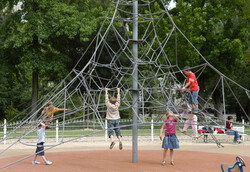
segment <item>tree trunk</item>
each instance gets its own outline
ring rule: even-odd
[[[34,115],[33,114],[35,113],[37,109],[38,92],[38,69],[35,69],[32,74],[32,99],[31,112],[31,116],[32,114],[33,116],[32,120],[33,119],[34,120],[36,119],[36,115]]]
[[[215,116],[219,118],[220,119],[224,119],[223,112],[223,105],[222,94],[221,90],[217,88],[214,93],[213,95],[213,99],[215,104],[214,103],[215,111]]]

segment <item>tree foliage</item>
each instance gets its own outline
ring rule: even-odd
[[[249,68],[249,39],[250,31],[248,26],[250,18],[249,2],[246,0],[202,0],[204,1],[196,0],[177,0],[177,7],[170,11],[177,25],[196,47],[206,59],[210,63],[221,72],[225,75],[246,87],[249,88],[249,77],[250,73],[246,70]],[[190,47],[188,48],[181,39],[180,41],[184,46],[179,47],[180,66],[185,66],[186,64],[192,66],[202,63],[202,60],[196,52],[194,55],[194,50],[190,51]],[[201,94],[207,94],[207,90],[211,90],[215,85],[216,82],[219,78],[219,76],[215,76],[211,70],[205,70],[203,75],[198,79],[202,90]],[[227,110],[234,112],[241,108],[236,104],[234,98],[233,100],[228,102]],[[222,102],[221,90],[217,90],[213,96],[215,106]],[[243,96],[239,96],[241,102],[246,102],[243,104],[249,115],[250,112],[248,108],[250,102],[248,98]],[[243,95],[242,90],[234,89],[235,93],[238,95]],[[227,97],[229,98],[233,95],[228,93]],[[244,69],[244,74],[242,73],[242,69]],[[242,81],[241,78],[245,78]],[[244,115],[239,113],[238,115]],[[247,102],[243,100],[248,100]]]
[[[1,26],[1,61],[3,60],[11,73],[16,78],[10,77],[13,81],[8,80],[8,82],[15,82],[22,85],[21,80],[24,80],[30,84],[25,91],[30,97],[32,91],[36,101],[38,98],[38,89],[39,85],[42,86],[41,92],[48,81],[53,81],[55,84],[61,80],[71,69],[75,62],[76,55],[80,56],[79,47],[81,52],[83,49],[84,42],[88,42],[92,34],[97,32],[99,26],[105,15],[104,8],[107,5],[102,1],[97,1],[97,4],[93,5],[90,0],[59,1],[41,0],[31,0],[23,1],[19,9],[13,11],[13,8],[18,2],[9,0],[11,1],[1,1],[0,7],[3,9]],[[5,95],[2,101],[5,102],[8,100]],[[20,97],[19,101],[22,102],[24,97]],[[18,106],[16,103],[13,103],[14,108]],[[29,102],[22,108],[28,107]],[[12,105],[9,103],[2,109],[6,109],[7,105]],[[43,86],[42,84],[38,81],[43,81]],[[75,44],[76,41],[78,45]]]
[[[55,0],[23,0],[19,9],[13,7],[19,3],[19,0],[2,0],[0,3],[0,76],[0,117],[2,118],[6,116],[10,118],[15,114],[30,106],[32,98],[37,94],[37,98],[45,94],[49,91],[48,82],[52,81],[56,84],[69,72],[76,63],[84,50],[93,38],[105,16],[110,0],[98,0],[94,3],[90,0],[67,0],[63,1]],[[250,68],[249,37],[250,33],[249,28],[250,13],[248,0],[176,0],[176,7],[169,11],[176,24],[207,60],[221,72],[247,88],[250,88]],[[202,58],[193,49],[181,35],[177,31],[178,53],[178,64],[181,68],[186,65],[193,66],[204,62]],[[200,94],[207,94],[208,90],[212,89],[219,76],[214,76],[210,70],[205,70],[199,79],[201,90]],[[163,18],[157,29],[159,39],[163,39],[166,33],[170,31],[170,22],[167,18]],[[241,90],[235,90],[239,97],[248,113],[250,114],[249,101]],[[164,10],[160,0],[156,0],[151,7],[153,11],[158,12]],[[166,47],[166,51],[170,53],[169,57],[175,57],[175,52],[172,51],[175,45],[170,45]],[[227,109],[233,111],[239,107],[233,102],[228,102],[231,106]],[[221,91],[217,90],[220,94],[214,94],[214,102],[221,101],[220,95]],[[146,29],[142,22],[139,27],[141,32]],[[110,43],[114,39],[111,34]],[[157,42],[152,48],[157,48]],[[145,73],[152,72],[145,69]],[[37,75],[37,80],[33,79]]]

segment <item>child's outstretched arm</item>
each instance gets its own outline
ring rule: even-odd
[[[117,106],[120,106],[120,88],[117,88],[117,102],[119,105]]]
[[[162,141],[163,140],[162,135],[162,133],[164,129],[166,124],[164,122],[163,124],[160,131],[160,140]]]
[[[177,122],[178,120],[180,117],[180,116],[172,113],[167,116],[169,117],[173,117]]]
[[[180,116],[181,115],[174,115],[175,119],[178,120],[179,120]]]
[[[108,92],[108,88],[105,88],[105,103],[107,107],[109,104]]]
[[[65,111],[63,110],[68,111],[69,111],[69,109],[59,108],[58,111]]]
[[[184,92],[187,87],[192,83],[190,82],[186,83],[185,85],[181,90],[181,92]]]

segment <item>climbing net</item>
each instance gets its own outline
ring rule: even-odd
[[[50,149],[64,143],[101,132],[105,130],[104,120],[106,112],[106,106],[104,100],[104,89],[109,87],[109,96],[115,96],[116,92],[116,88],[121,88],[121,93],[122,103],[120,109],[121,116],[126,115],[131,118],[133,103],[133,91],[137,91],[139,95],[137,100],[138,104],[138,125],[144,124],[148,123],[148,118],[153,118],[156,123],[163,122],[166,110],[172,110],[175,114],[179,112],[181,104],[187,101],[188,92],[182,94],[180,90],[185,83],[185,76],[178,63],[178,49],[177,39],[186,40],[185,44],[190,44],[190,50],[197,52],[203,62],[200,64],[191,68],[196,74],[198,80],[205,70],[210,70],[218,80],[212,90],[204,97],[199,96],[199,100],[200,114],[198,124],[207,125],[221,125],[224,120],[222,120],[208,113],[207,108],[212,102],[211,98],[217,88],[221,87],[223,98],[223,102],[224,114],[226,103],[225,94],[231,94],[234,99],[238,103],[246,118],[250,120],[241,103],[234,92],[232,85],[238,89],[242,89],[245,93],[247,98],[250,99],[250,94],[249,90],[243,87],[224,75],[209,63],[176,25],[168,12],[166,2],[162,1],[163,10],[157,13],[153,7],[155,1],[140,0],[138,5],[140,13],[137,17],[138,19],[138,40],[133,40],[133,32],[132,32],[134,17],[132,9],[133,5],[133,1],[117,0],[112,2],[105,18],[97,34],[85,51],[71,72],[55,87],[46,95],[39,100],[35,112],[30,112],[30,107],[16,116],[13,120],[24,114],[27,114],[18,125],[14,126],[12,130],[7,132],[1,141],[12,140],[12,143],[4,150],[0,152],[1,155],[18,142],[28,145],[24,138],[35,133],[39,120],[43,120],[44,117],[41,112],[48,102],[52,101],[56,107],[70,108],[70,110],[55,114],[53,121],[58,120],[58,125],[62,128],[61,139],[59,143],[47,146]],[[92,120],[97,121],[96,126],[100,129],[95,131],[65,140],[64,136],[65,126],[70,125],[77,126],[77,119]],[[138,42],[138,58],[134,59],[134,54],[132,48],[134,42]],[[133,79],[138,74],[138,90],[133,90]],[[121,125],[121,128],[130,127],[134,124]],[[17,131],[21,131],[20,135],[12,136]],[[136,72],[134,66],[139,66]],[[166,28],[160,28],[164,24]],[[220,114],[220,110],[214,109]]]

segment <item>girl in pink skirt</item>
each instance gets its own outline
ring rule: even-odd
[[[171,111],[166,112],[166,114],[167,119],[163,121],[164,122],[161,128],[160,133],[160,138],[162,141],[162,133],[165,127],[166,127],[165,134],[165,136],[162,142],[162,148],[164,148],[163,153],[163,158],[162,165],[165,165],[166,163],[166,155],[169,148],[170,150],[170,164],[173,165],[174,165],[173,149],[178,149],[179,147],[179,142],[177,138],[175,132],[176,134],[176,122],[177,122],[179,117],[178,115],[174,115]]]

